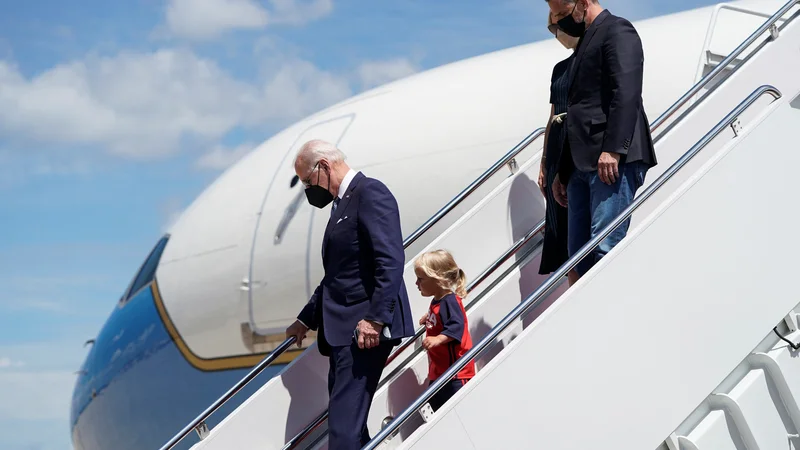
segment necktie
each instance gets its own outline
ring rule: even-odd
[[[337,208],[339,202],[339,198],[337,197],[336,197],[333,202],[332,207],[332,214],[334,213]]]

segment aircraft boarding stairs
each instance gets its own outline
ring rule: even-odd
[[[794,171],[800,159],[791,131],[800,125],[800,28],[798,0],[791,0],[651,125],[660,164],[651,170],[633,205],[615,223],[636,212],[627,238],[564,295],[565,274],[601,240],[599,236],[549,278],[538,275],[544,205],[536,184],[543,130],[535,131],[405,241],[407,249],[488,180],[513,170],[422,250],[447,247],[472,279],[466,305],[475,347],[447,373],[454,373],[470,359],[477,358],[478,375],[432,417],[418,412],[446,378],[427,388],[427,358],[417,339],[410,339],[394,351],[375,397],[368,424],[374,438],[366,448],[432,448],[443,445],[470,448],[666,448],[673,450],[732,448],[789,448],[799,444],[800,412],[793,394],[800,386],[786,375],[800,370],[778,334],[797,341],[797,317],[790,312],[800,303],[783,284],[791,280],[795,245]],[[161,449],[172,448],[195,429],[202,439],[193,448],[326,449],[327,361],[311,348],[258,390],[210,432],[204,424],[210,415],[294,343],[290,338]],[[429,302],[414,289],[413,252],[404,268],[414,317],[421,317]]]

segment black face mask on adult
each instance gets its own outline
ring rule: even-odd
[[[329,191],[330,185],[330,174],[328,171],[328,189],[324,188],[318,184],[305,188],[305,194],[309,203],[313,206],[322,209],[333,201],[334,197]],[[312,171],[316,170],[319,163],[317,163]],[[319,184],[319,172],[317,182]]]
[[[572,12],[567,16],[563,18],[557,22],[558,27],[565,33],[573,37],[582,37],[586,30],[585,17],[586,19],[586,11],[584,11],[583,18],[580,23],[574,20],[573,15],[577,6],[577,2],[576,2]]]

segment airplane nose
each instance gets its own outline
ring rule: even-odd
[[[73,394],[71,411],[73,443],[76,450],[98,450],[103,449],[128,450],[146,448],[158,448],[219,393],[204,384],[205,378],[201,379],[179,354],[157,311],[154,299],[157,286],[154,280],[124,301],[117,304],[98,335],[83,364]]]
[[[80,370],[73,394],[71,413],[74,440],[79,440],[74,431],[80,423],[84,435],[105,435],[102,431],[94,428],[98,425],[115,428],[129,420],[136,420],[129,416],[136,409],[131,407],[135,402],[127,397],[135,392],[125,393],[126,385],[130,385],[130,373],[138,372],[143,362],[156,356],[159,350],[171,342],[167,333],[157,333],[158,315],[148,312],[153,309],[151,287],[147,286],[136,293],[126,302],[117,304],[95,340]],[[76,445],[76,448],[94,448],[94,445]]]
[[[74,450],[133,450],[159,448],[246,373],[250,368],[216,371],[202,371],[194,367],[183,357],[161,319],[155,301],[158,291],[158,282],[154,280],[125,301],[116,306],[98,335],[84,362],[74,389],[71,410],[71,421]],[[265,371],[236,397],[224,405],[207,423],[213,427],[259,387],[280,370],[280,365]],[[188,449],[194,440],[187,437],[178,449]]]

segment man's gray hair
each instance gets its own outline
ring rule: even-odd
[[[307,170],[312,170],[315,164],[322,159],[325,159],[332,164],[346,160],[346,155],[334,145],[324,140],[316,139],[307,142],[300,148],[295,159],[295,165],[299,162],[307,166]]]

